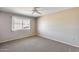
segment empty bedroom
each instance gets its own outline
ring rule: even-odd
[[[79,52],[79,8],[77,7],[0,7],[0,52]]]

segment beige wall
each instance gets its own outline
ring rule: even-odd
[[[46,37],[50,39],[55,40],[69,44],[75,46],[79,47],[79,8],[72,8],[70,9],[58,12],[53,14],[53,13],[48,14],[43,16],[38,19],[38,34],[41,36]]]
[[[35,24],[36,26],[35,19],[33,17],[31,21],[32,23],[31,22],[32,27],[31,31],[25,31],[27,30],[24,31],[20,30],[22,31],[18,31],[12,32],[11,29],[11,25],[12,27],[11,23],[12,19],[11,21],[12,17],[11,19],[12,15],[15,15],[13,14],[2,12],[0,12],[0,43],[3,42],[12,40],[21,38],[30,36],[35,35],[36,35],[36,33],[35,28],[36,30]]]

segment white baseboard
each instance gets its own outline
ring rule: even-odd
[[[29,35],[27,36],[21,37],[14,39],[12,39],[0,41],[0,43],[2,43],[10,41],[16,40],[29,37],[34,36],[36,35]]]
[[[38,34],[38,36],[46,38],[52,40],[60,42],[68,45],[73,46],[79,48],[79,46],[77,45],[75,45],[71,43],[66,42],[62,40],[60,40],[56,38],[45,35],[41,34]]]

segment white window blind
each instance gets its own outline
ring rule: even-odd
[[[12,16],[12,31],[21,30],[30,30],[30,18],[17,16]]]

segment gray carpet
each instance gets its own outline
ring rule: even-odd
[[[79,50],[79,48],[67,45],[59,42],[47,39],[37,36],[35,36],[33,37],[25,38],[16,40],[3,43],[0,43],[0,52],[78,52]]]

